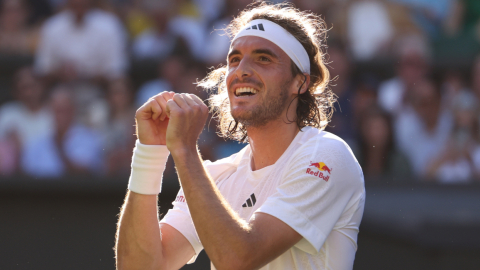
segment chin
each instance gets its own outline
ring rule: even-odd
[[[238,121],[242,121],[244,119],[250,119],[252,114],[250,110],[248,110],[237,108],[238,109],[233,109],[231,110],[231,114],[234,119]]]

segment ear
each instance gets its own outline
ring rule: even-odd
[[[300,93],[301,94],[302,94],[306,92],[310,83],[310,75],[306,73],[302,73],[304,74],[298,74],[295,79],[296,81],[296,86],[297,92],[295,93],[298,93],[298,90],[301,86]]]

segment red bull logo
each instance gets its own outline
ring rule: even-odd
[[[310,162],[312,163],[308,166],[310,167],[314,167],[318,169],[318,171],[316,170],[312,170],[311,168],[307,168],[306,173],[312,175],[316,176],[328,182],[332,169],[328,167],[325,163],[321,162],[315,162],[317,163]],[[329,173],[328,174],[328,175],[325,174]]]
[[[175,202],[185,202],[186,201],[184,196],[178,195],[175,200]]]

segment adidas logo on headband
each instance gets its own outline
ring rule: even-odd
[[[257,26],[258,26],[258,29],[262,31],[265,31],[262,23],[261,23],[257,25],[253,25],[252,27],[245,28],[247,29],[244,30],[248,30],[253,29],[257,30]]]
[[[275,44],[283,50],[303,73],[310,74],[310,62],[308,54],[302,44],[290,33],[279,25],[271,21],[264,19],[257,19],[251,21],[233,38],[232,43],[237,39],[244,36],[257,36],[268,40]],[[266,27],[269,31],[264,31]],[[249,31],[251,30],[258,30],[256,31]]]

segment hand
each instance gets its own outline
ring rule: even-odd
[[[173,156],[176,152],[185,150],[190,151],[196,151],[197,140],[203,129],[208,116],[208,108],[198,96],[191,94],[175,94],[172,99],[167,101],[167,114],[170,119],[166,135],[168,148]]]
[[[163,92],[152,97],[136,111],[136,133],[140,143],[148,145],[166,145],[166,133],[169,122],[166,111],[167,101],[171,100],[174,94],[173,92]]]

